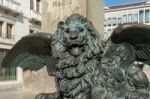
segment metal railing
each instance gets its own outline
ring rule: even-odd
[[[13,0],[0,0],[0,5],[8,8],[17,12],[20,12],[20,6],[21,4]]]
[[[41,14],[39,12],[32,10],[30,12],[30,17],[31,19],[35,19],[39,21],[41,21]]]

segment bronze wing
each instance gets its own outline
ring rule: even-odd
[[[149,84],[148,78],[141,68],[140,69],[136,63],[135,65],[136,60],[138,63],[139,61],[150,65],[150,26],[142,24],[125,24],[118,26],[113,32],[110,38],[108,39],[107,44],[105,48],[104,53],[101,60],[101,76],[105,79],[101,81],[107,86],[105,88],[109,90],[109,92],[117,96],[128,97],[127,99],[131,99],[134,97],[141,97],[141,99],[147,98],[148,96],[147,91]],[[138,92],[140,90],[144,90],[144,93]],[[116,98],[120,98],[122,97],[118,97]]]
[[[150,27],[149,25],[139,24],[124,24],[126,25],[122,25],[118,27],[114,30],[112,35],[110,39],[111,39],[112,42],[118,44],[125,43],[125,42],[132,45],[134,49],[136,60],[136,61],[140,61],[146,63],[150,65]]]
[[[51,47],[52,35],[51,35],[48,33],[34,33],[23,37],[22,39],[18,41],[8,53],[2,62],[2,68],[7,67],[15,67],[19,66],[25,69],[35,70],[39,70],[40,69],[44,66],[47,65],[49,73],[50,72],[54,72],[55,68],[55,62],[56,60],[51,57]],[[51,64],[48,64],[49,63]]]

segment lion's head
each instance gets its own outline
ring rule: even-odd
[[[57,29],[55,34],[54,35],[53,44],[52,42],[53,48],[53,53],[54,51],[55,56],[60,57],[65,57],[65,55],[69,55],[75,57],[79,57],[83,55],[84,53],[84,57],[92,58],[90,57],[97,55],[102,52],[102,45],[101,41],[99,37],[100,37],[95,28],[93,27],[92,23],[82,16],[78,14],[74,14],[69,17],[63,22],[62,21],[58,23]]]

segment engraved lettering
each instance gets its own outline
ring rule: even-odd
[[[60,0],[54,0],[53,3],[53,7],[62,6],[68,5],[72,4],[72,0],[64,0],[58,1]]]

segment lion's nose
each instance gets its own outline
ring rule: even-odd
[[[69,34],[70,40],[76,40],[78,38],[78,34],[76,32],[72,32]]]

